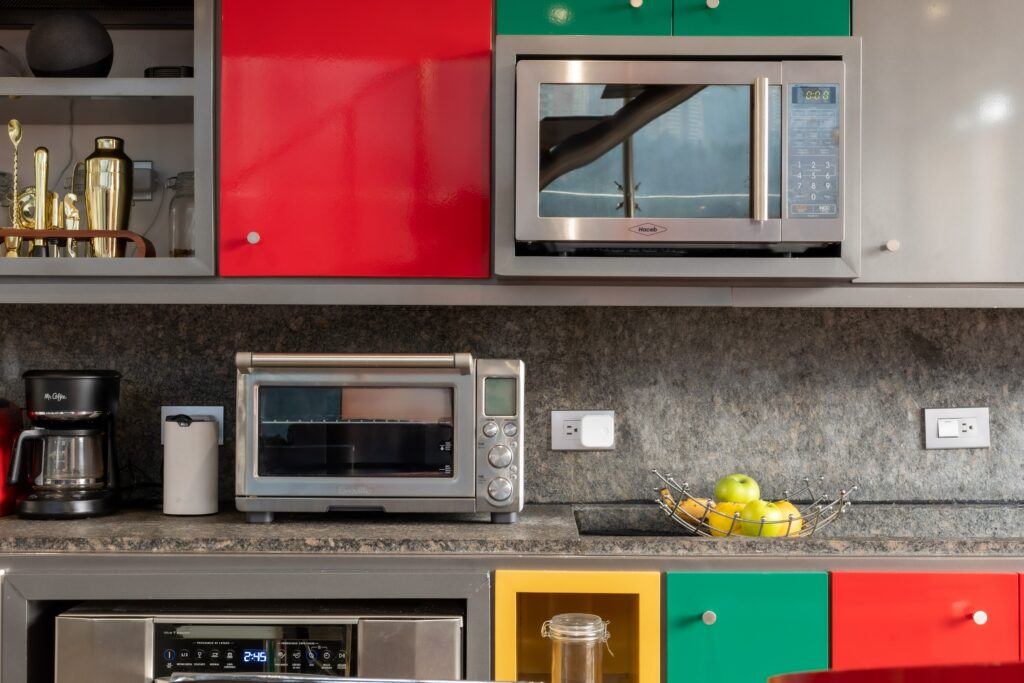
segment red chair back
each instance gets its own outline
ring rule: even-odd
[[[997,664],[959,665],[947,666],[813,672],[780,675],[769,678],[767,683],[973,683],[1024,683],[1024,663]]]

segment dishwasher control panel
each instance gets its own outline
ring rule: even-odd
[[[354,675],[357,624],[285,624],[174,622],[153,621],[152,678],[166,678],[173,672],[188,673],[268,673],[315,674],[345,677]]]

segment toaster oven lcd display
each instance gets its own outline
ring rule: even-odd
[[[517,413],[516,408],[517,382],[516,378],[505,378],[489,377],[484,379],[484,414],[489,417],[515,417]]]
[[[447,387],[259,386],[258,476],[299,477],[453,477],[453,439],[454,389]]]

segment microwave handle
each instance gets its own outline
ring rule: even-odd
[[[753,115],[752,186],[752,217],[754,221],[763,223],[769,219],[768,202],[769,162],[769,77],[758,77],[753,83]]]
[[[467,353],[445,354],[329,354],[307,353],[264,353],[242,352],[236,354],[236,366],[241,370],[257,367],[292,368],[398,368],[421,369],[457,369],[462,374],[468,374],[472,371],[473,363],[472,355]]]

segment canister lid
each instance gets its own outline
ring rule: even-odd
[[[542,625],[542,636],[562,640],[575,640],[603,642],[608,640],[609,636],[607,627],[608,623],[599,616],[591,614],[579,613],[566,613],[557,615]]]
[[[199,415],[177,414],[167,416],[165,420],[167,422],[174,422],[183,427],[187,427],[196,422],[216,422],[216,417],[209,415]]]

